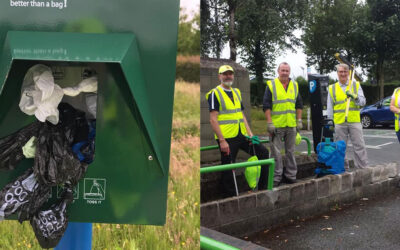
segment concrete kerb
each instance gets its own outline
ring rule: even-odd
[[[268,248],[265,248],[261,246],[251,243],[252,242],[242,240],[231,236],[202,226],[200,230],[202,236],[205,236],[224,243],[243,250],[268,250]]]
[[[369,198],[374,196],[387,194],[398,186],[400,169],[397,163],[392,163],[384,165],[379,165],[344,173],[339,175],[326,176],[321,178],[304,180],[292,185],[285,185],[277,187],[272,190],[266,190],[243,195],[238,197],[234,197],[217,201],[209,202],[201,205],[201,225],[204,226],[217,229],[234,236],[241,236],[250,234],[268,228],[272,228],[287,223],[292,219],[304,218],[314,216],[327,211],[334,206],[355,201],[365,197]]]

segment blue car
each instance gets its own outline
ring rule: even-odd
[[[362,108],[360,113],[361,117],[361,123],[364,129],[365,128],[371,128],[377,125],[389,126],[394,124],[394,119],[395,119],[394,115],[390,110],[391,95],[390,97],[385,97],[385,98],[372,105],[366,106]]]

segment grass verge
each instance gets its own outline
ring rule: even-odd
[[[200,221],[200,186],[200,175],[199,171],[200,161],[200,154],[199,150],[200,144],[199,134],[200,108],[200,89],[199,84],[176,82],[170,165],[170,173],[168,199],[167,221],[164,226],[143,226],[112,224],[93,224],[93,234],[92,249],[125,249],[199,249]],[[0,249],[41,249],[28,222],[24,222],[22,225],[15,221],[2,221],[0,225]]]

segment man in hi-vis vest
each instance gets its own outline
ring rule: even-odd
[[[345,141],[347,146],[346,153],[350,152],[348,147],[350,140],[353,146],[354,156],[354,163],[356,168],[363,168],[367,167],[368,162],[364,139],[363,136],[362,126],[360,122],[360,106],[364,106],[366,103],[366,99],[363,93],[360,83],[353,80],[350,86],[349,81],[349,66],[345,64],[340,64],[336,66],[339,81],[329,86],[329,91],[327,99],[327,113],[328,119],[333,119],[335,126],[335,140],[337,141],[341,140]],[[346,107],[348,98],[350,98],[350,103],[346,122]],[[345,166],[348,170],[348,162],[346,159]]]
[[[269,154],[268,150],[260,144],[252,143],[252,139],[254,138],[243,112],[243,108],[241,93],[239,89],[231,87],[234,80],[234,71],[232,67],[228,65],[224,65],[219,68],[219,73],[218,77],[221,84],[209,91],[206,95],[209,104],[210,118],[211,126],[215,134],[215,138],[219,146],[221,154],[221,160],[222,164],[227,164],[234,163],[239,149],[251,155],[256,155],[259,160],[268,158]],[[235,194],[235,186],[232,171],[222,171],[222,187],[227,194],[231,196]],[[262,166],[258,186],[258,190],[267,189],[268,173],[268,166]]]
[[[390,108],[390,110],[394,113],[395,117],[395,128],[396,134],[398,138],[398,139],[400,143],[400,128],[399,130],[400,124],[400,87],[399,87],[395,89],[391,99]]]
[[[270,145],[271,155],[275,160],[274,186],[279,186],[282,181],[284,181],[291,184],[296,182],[297,166],[294,153],[297,130],[302,129],[302,122],[301,118],[303,105],[297,82],[289,78],[290,74],[290,67],[288,63],[282,62],[279,66],[277,71],[279,76],[271,81],[268,81],[263,100],[263,108],[267,122],[267,130],[271,138],[270,141]],[[283,167],[281,151],[282,143],[284,139],[286,163],[284,175],[286,179],[282,180],[283,174]]]

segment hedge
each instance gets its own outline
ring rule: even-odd
[[[182,80],[188,82],[196,82],[196,83],[200,82],[200,57],[189,56],[189,57],[182,56],[178,56],[177,58],[176,69],[176,79]]]

